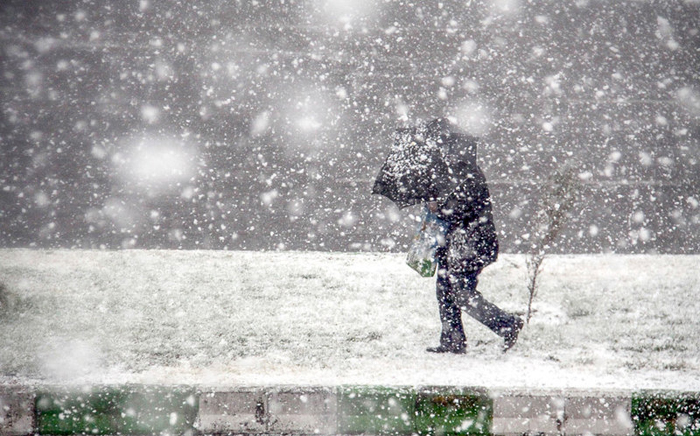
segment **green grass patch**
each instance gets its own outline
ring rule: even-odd
[[[632,419],[635,425],[636,434],[642,436],[661,436],[665,435],[688,436],[700,436],[700,395],[685,395],[676,396],[663,394],[647,395],[643,393],[632,398]]]
[[[38,393],[36,400],[37,433],[56,435],[83,434],[105,435],[110,434],[156,434],[165,432],[171,434],[180,434],[193,429],[198,409],[198,400],[193,390],[179,388],[139,387],[113,387],[97,388],[85,391],[50,391]]]
[[[339,389],[338,406],[338,434],[414,434],[416,412],[416,394],[412,389],[404,388],[365,387],[348,387]]]
[[[416,407],[416,432],[420,434],[441,435],[484,435],[489,434],[492,422],[493,412],[493,403],[486,393],[481,391],[450,388],[442,388],[440,389],[428,389],[418,393]]]
[[[410,388],[366,387],[346,387],[340,389],[338,400],[338,434],[387,434],[406,435],[410,434],[433,435],[488,435],[492,424],[493,407],[492,401],[484,391],[454,388],[427,388],[417,392]]]

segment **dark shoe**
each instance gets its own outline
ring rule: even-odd
[[[514,325],[505,333],[504,337],[503,352],[506,352],[514,346],[517,341],[519,334],[523,327],[524,323],[522,319],[516,316]]]
[[[466,346],[453,346],[441,344],[440,346],[436,347],[430,347],[426,349],[427,352],[436,353],[445,353],[462,354],[466,354]]]

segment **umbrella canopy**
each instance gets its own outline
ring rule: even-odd
[[[375,181],[372,193],[382,195],[393,201],[400,209],[425,201],[440,201],[455,190],[464,179],[467,173],[476,168],[476,138],[448,131],[450,126],[444,121],[439,119],[426,124],[421,124],[415,127],[396,129],[392,147]]]

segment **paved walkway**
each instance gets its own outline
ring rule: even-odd
[[[301,435],[380,434],[403,435],[421,434],[568,435],[700,435],[700,393],[689,392],[513,391],[450,387],[390,387],[368,386],[310,387],[246,387],[208,389],[185,386],[167,387],[134,385],[78,388],[52,387],[29,388],[0,385],[0,434],[4,436],[87,434],[145,435],[150,434],[284,434]]]

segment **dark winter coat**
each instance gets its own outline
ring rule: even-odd
[[[484,174],[476,163],[476,139],[469,136],[452,133],[446,142],[447,148],[446,158],[453,173],[460,181],[458,187],[439,201],[437,216],[449,224],[445,246],[438,250],[437,255],[442,264],[455,272],[475,273],[497,260],[499,245],[493,218],[490,194]],[[464,150],[469,149],[473,151],[471,155],[455,155],[454,150]]]

